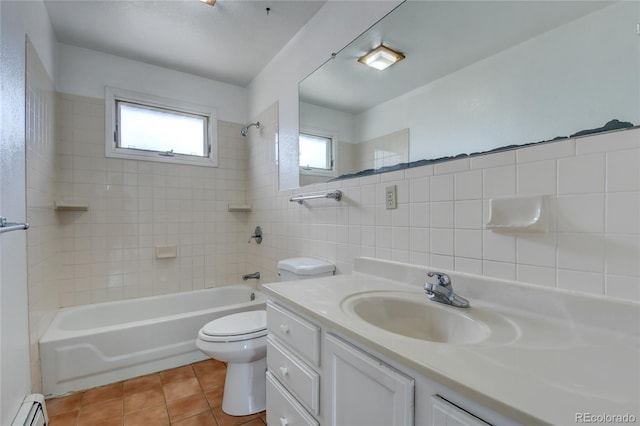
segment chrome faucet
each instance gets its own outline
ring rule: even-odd
[[[256,272],[254,273],[246,274],[242,276],[242,279],[246,281],[246,280],[253,279],[260,279],[260,272]]]
[[[468,308],[470,305],[468,300],[454,293],[452,286],[450,277],[447,274],[431,271],[426,274],[430,277],[436,277],[436,283],[432,284],[427,281],[423,286],[429,300],[453,306],[455,307]]]

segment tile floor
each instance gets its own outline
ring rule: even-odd
[[[47,400],[46,404],[51,426],[239,426],[264,426],[266,422],[266,412],[248,416],[238,417],[226,415],[221,409],[224,382],[226,371],[226,364],[215,360],[206,360],[201,362],[140,377],[80,392],[67,396]]]

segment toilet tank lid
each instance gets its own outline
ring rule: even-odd
[[[296,258],[292,258],[280,260],[277,266],[279,270],[283,270],[300,275],[315,275],[335,271],[335,266],[331,263],[318,259],[307,257],[298,257]]]

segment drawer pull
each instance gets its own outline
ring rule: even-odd
[[[288,373],[288,369],[286,367],[282,366],[280,368],[281,375],[286,376]]]
[[[281,324],[280,326],[280,330],[282,334],[288,334],[289,330],[289,328],[287,324]]]
[[[288,420],[285,418],[280,418],[280,425],[283,426],[287,426],[288,424]]]

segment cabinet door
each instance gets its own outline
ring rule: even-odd
[[[334,336],[328,335],[326,339],[328,383],[329,389],[325,394],[328,399],[328,414],[331,424],[335,425],[366,426],[413,425],[414,405],[414,380],[348,343]]]
[[[489,424],[460,408],[437,396],[432,396],[431,399],[432,425],[437,426],[488,426]]]

